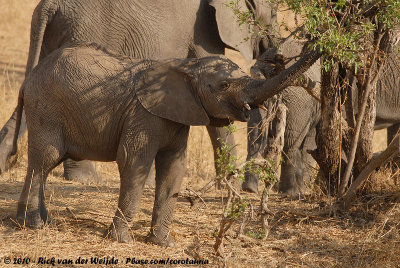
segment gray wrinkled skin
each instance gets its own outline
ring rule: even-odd
[[[32,18],[30,45],[26,74],[29,74],[39,61],[56,49],[69,42],[80,41],[94,42],[118,53],[136,58],[156,59],[198,57],[224,54],[224,50],[227,45],[240,51],[245,58],[249,61],[260,51],[270,46],[269,40],[261,41],[259,37],[250,35],[247,25],[239,26],[230,9],[225,5],[229,0],[194,0],[176,1],[154,0],[150,1],[140,0],[42,0],[36,8]],[[6,161],[11,153],[16,116],[15,111],[10,119],[2,129],[0,133],[0,173],[6,169]],[[70,161],[64,164],[66,178],[71,179],[89,176],[98,176],[93,173],[94,169],[90,163],[74,163]],[[251,0],[247,2],[256,10],[257,16],[261,16],[264,22],[270,25],[276,23],[276,14],[264,0]],[[220,147],[219,137],[225,140],[226,132],[222,129],[209,126],[208,128],[214,147]],[[244,0],[240,0],[239,4],[242,10],[249,9]],[[21,130],[23,134],[25,127],[25,122],[23,119]],[[229,137],[229,143],[234,144],[233,137]]]
[[[301,87],[293,85],[285,89],[281,92],[283,103],[288,107],[284,140],[284,153],[285,161],[282,163],[279,190],[287,194],[298,194],[292,189],[305,189],[303,178],[307,178],[311,176],[315,162],[311,155],[307,153],[307,149],[315,148],[315,128],[319,118],[319,103]],[[260,78],[275,76],[277,72],[289,67],[297,60],[297,57],[283,65],[274,66],[275,57],[278,53],[283,55],[288,59],[294,57],[299,56],[302,51],[304,43],[293,39],[289,39],[278,48],[269,49],[261,55],[251,69],[251,75],[256,78]],[[248,125],[248,151],[247,160],[254,158],[263,158],[264,152],[268,137],[258,126],[262,125],[267,115],[262,109],[257,109],[252,111]],[[304,73],[305,77],[311,80],[316,92],[319,90],[320,78],[320,63],[318,61]],[[242,186],[243,190],[251,192],[258,192],[258,178],[255,174],[245,173],[245,181]]]
[[[174,242],[169,233],[174,207],[185,170],[186,149],[189,125],[210,125],[215,119],[226,124],[233,120],[246,121],[250,118],[245,105],[257,106],[275,94],[312,64],[319,56],[313,57],[269,80],[256,80],[249,77],[235,64],[221,56],[208,57],[197,59],[173,59],[156,61],[135,59],[119,56],[94,44],[81,43],[70,47],[60,48],[49,55],[28,75],[21,88],[17,110],[17,132],[21,121],[24,106],[28,131],[28,171],[17,209],[17,221],[22,225],[34,228],[41,228],[49,220],[44,198],[46,178],[50,171],[65,159],[104,161],[117,161],[121,179],[119,202],[114,219],[105,236],[121,242],[131,242],[132,238],[129,231],[129,225],[138,209],[141,193],[154,160],[156,170],[156,192],[149,241],[164,246],[173,246]],[[16,150],[17,135],[13,145]]]

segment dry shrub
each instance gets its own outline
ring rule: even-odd
[[[400,174],[398,168],[392,168],[391,164],[388,166],[380,169],[380,170],[373,173],[364,184],[361,190],[362,194],[366,195],[374,193],[379,195],[383,195],[388,193],[392,193],[400,190],[400,182],[399,178]]]

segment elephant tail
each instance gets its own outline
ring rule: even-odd
[[[40,58],[44,34],[47,26],[52,19],[58,8],[56,1],[58,0],[42,0],[36,7],[32,16],[30,38],[30,43],[29,52],[25,76],[26,78],[38,63]]]
[[[20,130],[23,113],[24,99],[23,97],[24,93],[24,88],[25,83],[23,83],[20,89],[18,97],[18,103],[16,109],[17,114],[16,123],[13,141],[13,148],[11,154],[11,155],[15,155],[17,151],[18,142],[18,138]]]

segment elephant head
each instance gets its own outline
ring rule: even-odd
[[[209,0],[210,5],[215,8],[215,15],[219,33],[222,41],[229,46],[241,52],[245,59],[249,62],[254,58],[256,58],[261,54],[269,47],[275,46],[274,35],[279,35],[279,30],[277,26],[277,16],[276,9],[271,4],[264,0],[241,0],[237,1],[237,6],[242,12],[252,11],[256,19],[261,19],[264,24],[270,26],[270,37],[262,39],[256,32],[257,32],[256,26],[251,26],[246,23],[240,24],[231,7],[227,6],[231,1],[223,0]]]
[[[143,106],[154,115],[187,125],[208,125],[216,119],[229,121],[247,121],[249,117],[249,110],[260,105],[267,99],[278,93],[306,70],[320,57],[320,53],[312,51],[295,64],[278,75],[266,80],[251,79],[234,63],[222,56],[218,56],[195,59],[175,59],[158,62],[151,66],[141,77],[137,85],[136,95]]]

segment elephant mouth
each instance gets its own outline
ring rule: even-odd
[[[239,121],[246,122],[250,120],[250,114],[252,110],[256,109],[261,108],[265,110],[265,108],[261,107],[263,105],[256,105],[244,103],[241,108],[240,111],[240,117]]]
[[[241,114],[240,117],[240,121],[245,122],[249,121],[250,117],[250,110],[248,108],[244,107],[243,107],[240,113]]]
[[[224,111],[226,112],[219,111],[218,114],[215,114],[214,117],[220,119],[227,119],[231,121],[238,121],[245,122],[249,121],[250,117],[250,112],[253,107],[250,110],[244,106],[240,107],[237,106],[232,103],[228,103],[228,109]]]

